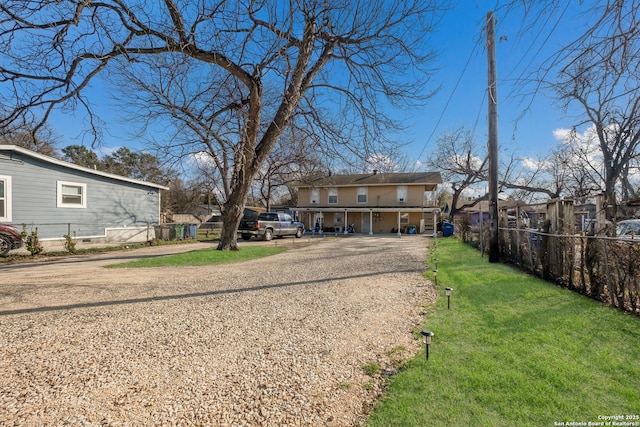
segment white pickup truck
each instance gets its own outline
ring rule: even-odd
[[[259,214],[257,218],[246,219],[242,219],[238,230],[243,240],[249,240],[254,236],[262,238],[266,241],[270,241],[273,237],[292,236],[298,238],[302,237],[304,230],[304,225],[296,221],[289,214],[283,213],[265,212]]]

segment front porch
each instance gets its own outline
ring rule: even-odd
[[[306,229],[334,233],[348,234],[350,224],[355,232],[369,235],[393,233],[399,235],[404,233],[431,234],[435,232],[437,223],[439,219],[439,208],[364,208],[360,207],[340,208],[319,208],[298,208],[297,213],[298,219],[304,224]]]

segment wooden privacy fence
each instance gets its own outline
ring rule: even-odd
[[[636,315],[640,315],[640,238],[632,239],[619,239],[610,237],[591,235],[577,230],[572,201],[568,200],[549,201],[541,210],[539,205],[527,212],[527,206],[499,210],[499,237],[500,255],[503,262],[512,264],[534,275]],[[471,221],[458,221],[459,228],[458,232],[465,241],[485,251],[488,243],[488,226],[480,227],[471,225]]]

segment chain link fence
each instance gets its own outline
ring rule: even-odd
[[[110,224],[88,223],[33,223],[29,224],[11,224],[17,229],[23,233],[24,246],[11,254],[23,254],[48,252],[69,251],[70,246],[76,249],[106,247],[151,242],[155,240],[177,240],[194,239],[198,237],[199,224],[179,223],[157,224],[145,223],[117,226]]]
[[[561,235],[541,232],[536,230],[507,229],[501,228],[500,233],[502,237],[500,246],[502,259],[546,280],[636,315],[640,315],[640,239],[620,239],[602,236],[578,235]]]
[[[548,211],[545,220],[540,224],[542,228],[523,228],[520,220],[510,221],[501,220],[498,234],[501,261],[515,266],[536,276],[633,314],[640,315],[640,237],[619,238],[603,236],[574,231],[576,227],[573,221],[573,211],[568,209],[566,215],[554,216],[558,211],[557,206],[550,205],[555,212]],[[470,220],[457,221],[457,234],[466,242],[478,248],[484,253],[488,253],[489,237],[489,225],[473,226]],[[552,225],[565,222],[563,226],[556,228]]]

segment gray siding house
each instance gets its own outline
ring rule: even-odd
[[[29,233],[37,227],[40,240],[62,240],[64,235],[70,234],[85,243],[94,242],[125,242],[146,241],[154,238],[153,225],[160,222],[160,190],[168,190],[166,186],[132,179],[83,167],[47,156],[13,145],[0,145],[0,223],[12,224],[21,230],[25,223]]]

